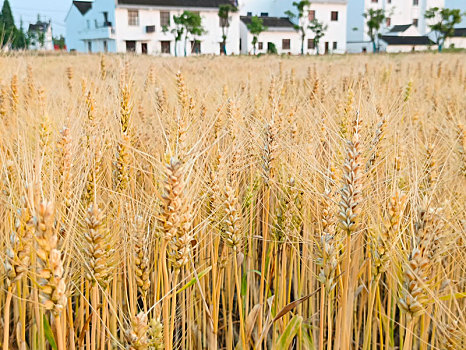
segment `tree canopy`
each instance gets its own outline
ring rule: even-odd
[[[267,30],[267,27],[263,25],[263,20],[256,16],[251,17],[251,22],[247,24],[247,27],[249,31],[253,36],[252,45],[253,43],[254,56],[256,53],[256,45],[258,41],[258,37],[263,31]]]
[[[305,54],[304,53],[304,44],[306,33],[306,29],[311,29],[306,25],[306,21],[304,19],[304,11],[305,7],[311,4],[309,0],[302,0],[298,2],[293,2],[293,6],[297,9],[297,14],[289,10],[284,13],[292,20],[297,20],[297,24],[294,25],[295,30],[300,31],[301,35],[301,55]]]
[[[376,39],[378,38],[379,31],[385,18],[386,18],[385,13],[383,9],[369,9],[362,15],[367,19],[368,33],[369,36],[373,45],[373,51],[374,53],[378,51],[378,47],[376,43]]]
[[[27,48],[28,43],[28,39],[26,33],[24,32],[22,20],[21,21],[20,28],[18,29],[15,24],[14,19],[9,0],[5,0],[3,4],[2,9],[0,13],[0,48],[4,46],[8,46],[14,49],[22,49]]]
[[[229,17],[230,13],[237,12],[238,8],[237,7],[230,4],[223,4],[219,6],[218,15],[220,19],[220,25],[222,29],[222,51],[225,55],[227,54],[226,49],[226,43],[228,32],[228,28],[230,24],[230,19]]]
[[[324,36],[328,26],[322,22],[321,22],[316,19],[314,19],[309,26],[309,28],[314,34],[314,41],[316,49],[317,54],[319,54],[319,47],[320,39]]]
[[[463,15],[459,9],[454,9],[434,7],[429,9],[425,13],[425,18],[432,20],[432,24],[429,24],[430,29],[436,33],[436,43],[438,47],[439,52],[442,51],[443,46],[447,38],[452,36],[454,32],[454,26],[460,23]]]

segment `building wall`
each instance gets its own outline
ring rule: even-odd
[[[163,33],[160,21],[160,11],[170,11],[171,24],[173,24],[173,15],[178,15],[182,13],[184,9],[145,8],[127,7],[120,7],[115,10],[116,22],[115,36],[117,44],[117,52],[126,52],[126,41],[137,41],[136,46],[136,52],[141,53],[142,43],[147,43],[148,47],[148,53],[153,54],[161,54],[161,41],[171,41],[171,54],[175,54],[175,45],[174,34],[169,32]],[[201,41],[201,54],[220,54],[220,44],[222,40],[222,33],[217,9],[194,9],[187,9],[193,11],[199,11],[206,34],[196,37],[188,36],[188,44],[187,55],[190,55],[190,47],[189,42],[195,39]],[[227,39],[227,54],[239,54],[239,13],[231,14],[231,19]],[[128,26],[128,9],[138,9],[139,13],[139,26]],[[177,43],[177,53],[179,56],[184,55],[184,44],[185,36],[183,39]],[[155,33],[146,33],[146,26],[155,25]]]
[[[29,50],[54,51],[52,28],[50,24],[47,28],[46,32],[45,32],[43,45],[41,45],[38,39],[39,34],[38,32],[34,33],[36,37],[29,45]]]
[[[319,47],[319,52],[324,53],[325,42],[329,42],[331,48],[334,42],[337,42],[337,50],[329,50],[335,53],[343,53],[346,51],[347,19],[347,9],[346,0],[314,0],[309,7],[305,11],[305,16],[300,20],[303,27],[307,27],[309,23],[307,15],[309,10],[315,10],[316,18],[328,26],[325,36],[321,40]],[[247,12],[252,12],[252,15],[260,15],[261,12],[266,12],[271,16],[284,17],[287,10],[298,13],[293,5],[294,0],[242,0],[239,5],[241,14],[246,16]],[[307,48],[307,39],[315,37],[311,30],[307,30],[305,44],[305,53],[312,54],[316,53],[316,50]],[[338,11],[338,21],[330,21],[330,15],[331,11]],[[298,38],[299,50],[297,54],[301,53],[301,38]]]
[[[258,49],[259,45],[256,43],[256,54],[263,53],[267,53],[268,43],[270,42],[274,44],[277,50],[277,54],[287,54],[296,55],[300,53],[301,46],[300,35],[296,31],[286,28],[269,28],[269,30],[261,33],[258,37],[258,42],[262,42],[263,46],[262,50]],[[241,31],[241,54],[253,54],[254,50],[252,43],[253,37],[249,32],[246,26],[242,21],[240,25]],[[283,39],[290,39],[290,49],[283,49],[282,42]]]
[[[347,8],[346,3],[328,1],[328,3],[311,2],[310,7],[306,10],[315,10],[315,15],[317,19],[328,26],[324,36],[320,39],[319,52],[324,54],[325,42],[329,43],[331,53],[345,53],[346,51]],[[338,21],[331,21],[331,11],[338,11]],[[306,33],[306,38],[314,38],[314,33],[309,30]],[[337,43],[337,50],[332,49],[334,41]],[[315,53],[315,51],[307,49],[307,53]],[[309,25],[309,21],[306,17],[305,26]],[[307,41],[305,44],[305,48],[307,48]]]
[[[80,29],[85,27],[85,19],[74,5],[71,5],[70,9],[65,20],[66,28],[65,41],[68,51],[86,52],[85,43],[79,39],[79,34],[78,32]]]
[[[267,12],[269,16],[274,17],[281,17],[285,16],[284,14],[287,10],[291,9],[293,0],[240,0],[238,5],[239,9],[241,15],[246,15],[249,11],[254,17],[255,15],[259,16],[263,12]]]
[[[388,53],[403,53],[417,51],[415,52],[422,51],[426,51],[430,49],[428,46],[422,45],[417,46],[401,45],[390,45],[383,49],[385,50],[382,51],[386,51]]]
[[[68,50],[75,50],[79,52],[89,52],[89,42],[91,42],[91,52],[104,52],[104,42],[106,40],[107,52],[116,52],[116,48],[112,31],[115,26],[115,0],[95,0],[92,4],[92,8],[83,16],[76,7],[72,5],[70,10],[65,20],[66,24],[66,42]],[[107,12],[107,21],[111,23],[113,27],[104,26],[104,12]]]
[[[362,48],[370,44],[370,39],[367,33],[369,28],[365,25],[366,21],[363,15],[368,9],[385,9],[386,17],[390,17],[390,27],[394,25],[403,25],[413,23],[414,19],[418,19],[418,30],[420,35],[425,35],[430,31],[428,27],[429,22],[425,20],[424,15],[426,10],[432,7],[444,7],[446,0],[419,0],[419,5],[413,5],[413,0],[384,0],[377,0],[377,2],[372,2],[372,0],[348,0],[348,15],[347,30],[348,36],[349,52],[361,52]],[[384,24],[381,31],[383,33],[387,32],[389,28]]]
[[[461,48],[466,49],[466,37],[453,37],[451,38],[447,38],[447,39],[444,46],[445,48],[449,48],[453,46],[455,48]]]

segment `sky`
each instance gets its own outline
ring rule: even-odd
[[[61,34],[65,35],[65,18],[70,6],[72,0],[9,0],[15,19],[17,25],[19,26],[20,18],[23,19],[25,30],[31,22],[35,23],[37,19],[37,15],[40,14],[42,19],[52,19],[53,34],[57,36]],[[455,8],[459,8],[466,12],[466,0],[446,0],[446,7]],[[466,18],[463,18],[462,26],[466,26]],[[0,0],[0,4],[3,4],[3,0]],[[247,0],[251,2],[255,0]]]
[[[445,6],[449,8],[456,8],[460,9],[464,12],[466,12],[466,0],[446,0],[445,2]],[[465,27],[466,25],[466,17],[463,17],[463,21],[462,22],[458,27]]]

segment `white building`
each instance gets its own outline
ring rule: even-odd
[[[312,0],[310,6],[306,9],[307,13],[304,24],[307,28],[311,20],[315,18],[326,25],[327,27],[325,34],[320,40],[319,47],[319,53],[336,53],[340,54],[346,52],[346,40],[347,4],[347,0]],[[306,35],[308,39],[305,44],[305,53],[316,53],[316,49],[314,48],[310,39],[314,38],[314,33],[308,29]]]
[[[386,35],[382,35],[379,43],[381,51],[392,53],[406,52],[423,51],[430,50],[428,49],[432,48],[434,43],[426,36],[420,36]]]
[[[366,20],[362,15],[369,9],[383,9],[386,17],[386,20],[380,32],[385,34],[393,25],[404,25],[413,24],[418,30],[420,36],[426,35],[429,31],[428,23],[424,16],[427,9],[434,7],[444,7],[446,0],[348,0],[347,42],[347,46],[348,52],[353,52],[372,51],[372,46],[368,32],[368,28],[366,24]]]
[[[319,49],[319,53],[344,53],[346,50],[346,40],[347,0],[312,0],[310,5],[304,11],[305,15],[300,20],[300,25],[307,28],[312,19],[317,19],[328,27],[324,37],[320,39]],[[242,15],[254,16],[255,15],[264,17],[269,16],[274,16],[279,17],[284,16],[286,11],[291,11],[297,14],[297,10],[293,5],[294,0],[243,0],[238,3]],[[307,29],[304,46],[304,54],[315,54],[317,50],[313,39],[314,35],[312,31]],[[301,38],[299,37],[299,54],[301,47]]]
[[[455,28],[454,33],[452,37],[447,38],[444,47],[447,48],[466,48],[466,27],[464,28]]]
[[[263,16],[282,17],[286,11],[291,9],[293,0],[292,1],[286,0],[240,0],[238,5],[241,15],[254,16]]]
[[[28,35],[30,39],[29,48],[31,50],[43,50],[50,51],[54,50],[53,40],[52,27],[51,22],[44,22],[39,20],[34,24],[30,24],[28,30]]]
[[[74,1],[66,18],[67,31],[66,40],[68,49],[83,52],[131,52],[153,54],[184,55],[185,41],[188,55],[193,53],[208,54],[221,54],[222,33],[221,22],[218,16],[218,6],[227,3],[231,0],[96,0],[92,2],[80,1]],[[198,13],[202,19],[202,25],[206,33],[196,37],[184,34],[181,40],[177,42],[175,47],[175,35],[171,32],[174,28],[173,16],[178,16],[185,10]],[[239,54],[239,13],[231,13],[229,23],[226,47],[227,54]]]
[[[256,54],[264,53],[291,54],[295,55],[300,53],[300,34],[295,30],[294,25],[287,17],[268,17],[259,17],[267,29],[258,35],[258,41],[256,44]],[[251,23],[252,17],[250,16],[241,16],[240,31],[240,46],[242,54],[254,54],[254,48],[252,43],[253,39],[253,35],[248,30],[247,25]]]

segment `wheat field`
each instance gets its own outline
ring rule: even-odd
[[[306,57],[204,57],[183,59],[109,55],[0,56],[0,117],[2,125],[0,140],[1,233],[0,240],[0,344],[2,349],[136,349],[327,349],[435,349],[466,349],[466,128],[466,62],[464,54],[425,54],[405,55]]]

